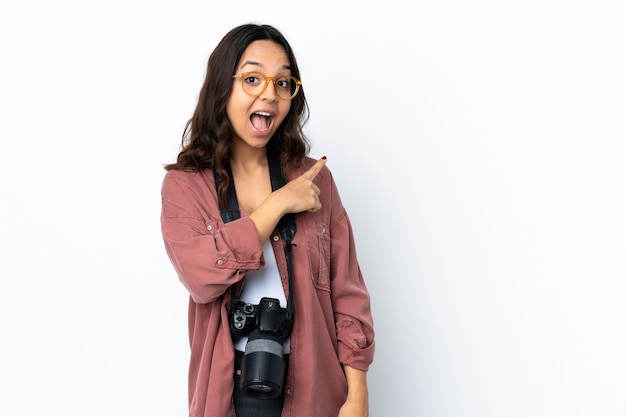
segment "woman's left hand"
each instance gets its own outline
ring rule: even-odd
[[[348,399],[341,408],[339,412],[338,417],[369,417],[367,399],[364,401],[360,401]]]
[[[343,366],[348,386],[348,391],[347,400],[340,409],[338,417],[368,417],[369,413],[368,396],[368,391],[365,372],[358,370],[346,365]]]

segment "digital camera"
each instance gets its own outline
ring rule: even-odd
[[[292,318],[288,310],[280,306],[280,301],[274,298],[263,297],[258,305],[237,301],[234,306],[230,320],[231,334],[235,342],[243,336],[248,336],[242,361],[241,388],[248,392],[248,394],[257,398],[276,398],[282,393],[285,370],[285,362],[283,356],[283,342],[289,335],[292,325]]]

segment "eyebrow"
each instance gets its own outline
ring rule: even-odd
[[[240,67],[241,68],[245,67],[247,65],[251,65],[259,67],[264,67],[262,64],[256,61],[248,60],[249,61],[245,61]],[[291,66],[288,64],[287,64],[283,66],[282,69],[291,71]]]

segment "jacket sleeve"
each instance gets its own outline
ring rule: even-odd
[[[221,220],[214,183],[199,173],[179,171],[169,171],[164,178],[161,191],[162,202],[161,219],[161,229],[166,251],[175,270],[194,302],[201,304],[212,302],[222,295],[230,286],[242,280],[247,270],[259,270],[262,265],[262,248],[253,222],[246,215],[225,225]]]
[[[375,349],[373,319],[371,310],[370,297],[359,266],[352,227],[348,216],[340,200],[337,189],[331,176],[331,192],[333,211],[331,222],[331,294],[335,319],[338,343],[338,356],[341,363],[363,371],[367,371],[374,358]]]

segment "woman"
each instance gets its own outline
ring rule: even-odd
[[[296,60],[289,43],[279,31],[268,25],[244,24],[226,34],[211,55],[195,112],[184,130],[182,148],[175,163],[167,165],[162,188],[162,231],[166,250],[179,277],[190,294],[189,323],[191,354],[189,372],[189,417],[295,416],[300,417],[362,417],[368,415],[367,371],[374,354],[374,334],[369,295],[359,269],[351,225],[324,157],[315,161],[308,156],[309,145],[301,129],[309,114]],[[278,232],[277,224],[291,215],[296,220],[293,241]],[[275,384],[256,381],[258,368],[278,376]],[[260,317],[290,317],[261,331]],[[269,361],[254,360],[253,354],[279,359],[272,366]],[[236,320],[245,320],[247,331],[237,332]],[[271,395],[261,396],[255,388],[264,389],[271,385]],[[225,209],[239,209],[235,216],[224,217]],[[273,163],[279,166],[278,174],[269,172]],[[253,341],[254,328],[263,336]],[[284,184],[275,185],[276,177],[282,177]],[[227,204],[234,195],[235,204]]]

